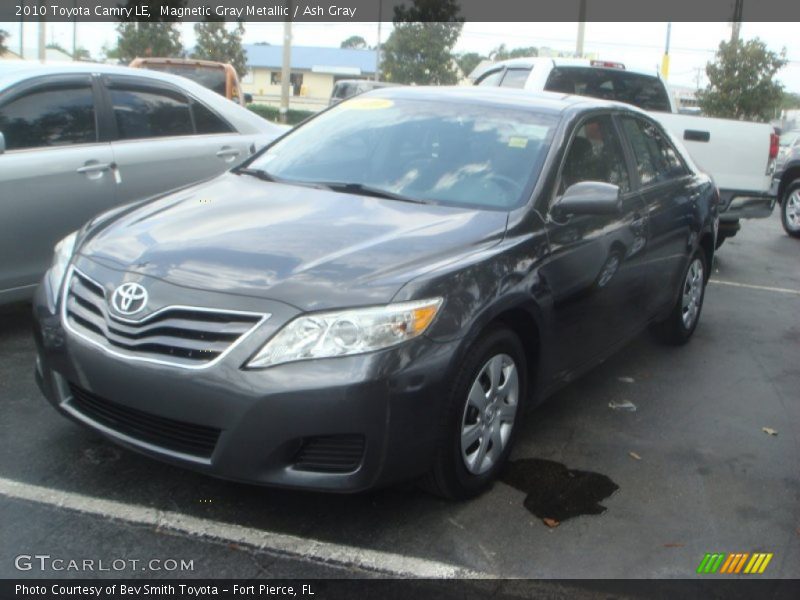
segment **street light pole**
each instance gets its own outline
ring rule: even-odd
[[[382,10],[382,0],[379,0],[378,15],[378,29],[377,33],[376,56],[376,65],[374,77],[374,81],[378,81],[380,77],[381,55],[381,32],[382,20],[381,16]]]
[[[286,124],[289,105],[289,94],[291,71],[290,63],[291,61],[291,32],[292,4],[291,0],[287,0],[287,16],[284,22],[283,54],[282,59],[281,82],[281,99],[279,113],[279,121]]]
[[[580,58],[583,57],[584,51],[584,37],[585,33],[586,11],[587,7],[586,4],[586,0],[579,0],[578,29],[576,48],[576,57]]]
[[[661,72],[664,79],[668,79],[669,73],[669,64],[670,60],[669,53],[670,44],[671,28],[671,22],[667,22],[667,29],[665,49],[664,55],[662,61],[662,65]]]

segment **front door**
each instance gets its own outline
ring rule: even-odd
[[[0,99],[0,130],[5,138],[6,150],[0,157],[0,294],[0,301],[27,297],[51,263],[54,246],[62,237],[79,228],[94,215],[113,206],[116,200],[111,145],[99,141],[97,112],[91,78],[88,74],[36,78],[5,91]]]
[[[569,186],[582,181],[601,181],[619,186],[623,206],[618,215],[573,215],[556,219],[549,213],[546,226],[550,251],[541,271],[552,294],[555,338],[551,358],[556,378],[564,380],[629,336],[646,318],[643,274],[646,233],[646,220],[641,199],[632,188],[630,175],[617,128],[611,115],[590,116],[577,127],[571,139],[560,173],[556,200]]]

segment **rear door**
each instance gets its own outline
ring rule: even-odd
[[[557,343],[550,349],[557,378],[562,379],[600,355],[606,354],[616,343],[626,339],[646,321],[645,285],[643,274],[645,262],[646,224],[641,198],[634,188],[617,126],[609,113],[590,117],[578,125],[571,139],[560,170],[558,189],[554,201],[571,185],[583,181],[599,181],[620,186],[622,209],[617,215],[574,215],[559,219],[549,215],[546,226],[551,253],[542,268],[543,276],[553,295],[554,330],[559,333]]]
[[[674,301],[674,293],[684,269],[697,227],[697,200],[701,191],[691,172],[667,137],[655,123],[645,117],[626,115],[620,117],[620,122],[630,147],[635,165],[635,176],[638,182],[649,224],[648,233],[648,247],[646,276],[648,280],[649,313],[653,314]]]
[[[237,132],[223,117],[198,100],[175,87],[149,78],[125,76],[107,76],[103,78],[106,90],[106,100],[111,112],[114,135],[112,146],[115,161],[118,167],[118,194],[122,202],[143,198],[188,184],[210,178],[227,170],[249,155],[251,141]]]
[[[81,226],[95,214],[113,206],[116,198],[113,171],[113,158],[110,145],[100,133],[98,104],[99,94],[89,73],[40,77],[20,84],[0,93],[0,129],[5,137],[6,151],[0,155],[0,301],[27,297],[50,264],[54,244],[62,237]]]

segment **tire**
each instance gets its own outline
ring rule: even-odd
[[[475,341],[468,351],[453,380],[447,395],[447,403],[443,410],[439,426],[437,449],[432,468],[423,484],[427,491],[446,498],[460,500],[474,497],[488,489],[506,462],[511,450],[519,424],[527,389],[527,367],[524,350],[518,337],[507,326],[492,328]]]
[[[790,237],[800,238],[800,179],[791,182],[781,202],[781,221],[784,229]]]
[[[653,325],[651,329],[658,339],[665,343],[673,345],[682,345],[689,341],[696,328],[699,321],[704,299],[707,280],[708,268],[704,252],[698,249],[692,256],[681,280],[681,285],[675,305],[666,319]]]

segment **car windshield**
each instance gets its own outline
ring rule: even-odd
[[[248,165],[250,171],[258,170],[272,178],[291,183],[315,184],[357,193],[382,191],[394,196],[425,202],[502,209],[518,206],[528,197],[539,173],[557,121],[556,117],[514,107],[415,99],[392,99],[366,95],[343,102],[287,135]]]

